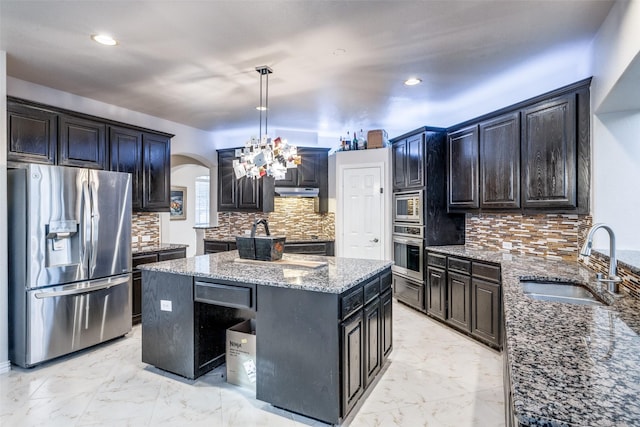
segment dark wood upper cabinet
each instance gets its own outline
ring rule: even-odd
[[[305,187],[320,188],[327,179],[328,169],[328,149],[322,148],[298,147],[297,151],[301,158],[301,164],[294,168],[288,169],[285,178],[275,181],[275,186],[284,187]]]
[[[229,149],[218,150],[218,210],[222,212],[227,211],[256,211],[269,212],[273,211],[274,188],[274,181],[272,177],[263,177],[259,179],[255,179],[244,177],[237,180],[233,168],[233,162],[236,158],[235,153],[235,148]]]
[[[450,212],[469,212],[507,210],[517,210],[524,213],[551,212],[558,213],[589,214],[590,174],[590,78],[454,126],[449,134],[448,185],[448,208]],[[480,169],[478,182],[478,164]]]
[[[479,188],[478,184],[479,170],[478,133],[478,126],[474,125],[449,134],[448,141],[448,161],[447,165],[448,187],[448,206],[450,210],[463,209],[477,209],[479,206]]]
[[[106,163],[106,126],[104,122],[64,114],[60,114],[59,119],[58,160],[58,165],[67,166],[83,167],[95,169],[105,169]]]
[[[425,131],[419,133],[392,139],[393,184],[394,190],[401,190],[420,187],[424,187],[425,149]]]
[[[576,208],[576,168],[577,164],[576,143],[576,117],[575,94],[569,94],[544,102],[540,103],[523,110],[522,143],[522,155],[523,203],[525,208]]]
[[[7,155],[9,161],[50,164],[56,164],[57,130],[57,116],[55,112],[14,102],[8,100],[7,105],[8,151]]]
[[[407,148],[405,140],[393,143],[392,148],[393,177],[393,189],[404,189],[406,181],[405,179],[406,159],[406,152]]]
[[[144,133],[142,137],[143,157],[143,178],[142,201],[143,209],[150,211],[169,211],[170,203],[170,139],[166,136]]]
[[[479,139],[480,149],[479,157],[480,163],[480,189],[481,199],[480,206],[484,209],[507,209],[520,207],[520,127],[519,112],[514,112],[480,123],[479,128],[480,135]]]
[[[132,176],[132,211],[138,211],[142,209],[142,177],[143,173],[142,162],[142,133],[138,131],[131,129],[119,127],[110,127],[110,170],[114,171],[130,173]]]
[[[8,160],[12,162],[20,162],[54,164],[64,166],[100,169],[130,173],[132,177],[132,211],[168,212],[170,204],[170,143],[172,135],[63,109],[39,104],[17,98],[7,97],[8,135]]]
[[[406,159],[406,187],[422,187],[424,184],[424,142],[425,134],[419,134],[411,137],[407,138],[406,143],[407,148],[406,151],[407,158]]]
[[[163,212],[168,211],[170,206],[170,137],[165,135],[148,133],[137,129],[112,126],[110,130],[110,170],[130,173],[132,177],[132,211]]]

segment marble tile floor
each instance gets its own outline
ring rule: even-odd
[[[250,391],[225,383],[223,366],[194,381],[187,380],[141,363],[141,330],[139,324],[124,338],[27,370],[15,367],[8,373],[0,376],[0,427],[59,426],[275,426],[308,426],[321,427],[325,424],[278,409],[255,399]],[[394,301],[394,348],[385,372],[354,416],[343,424],[352,427],[380,426],[481,427],[504,426],[504,411],[501,355]]]

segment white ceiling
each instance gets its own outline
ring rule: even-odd
[[[613,0],[512,0],[332,1],[328,0],[286,1],[24,1],[0,0],[0,50],[7,51],[7,74],[13,77],[209,131],[258,126],[259,76],[254,67],[268,64],[274,71],[269,84],[269,129],[281,127],[315,131],[330,128],[342,132],[347,126],[392,128],[406,106],[427,101],[435,106],[459,98],[507,70],[561,46],[589,43],[612,7]],[[90,40],[91,33],[108,32],[121,42],[117,47],[103,47]],[[416,127],[425,124],[447,126],[455,123],[430,123],[428,110],[411,118]],[[410,88],[401,84],[409,75],[423,78],[423,84]],[[345,49],[343,56],[334,54],[335,49]]]

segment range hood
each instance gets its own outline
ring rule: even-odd
[[[319,188],[301,187],[275,187],[274,191],[277,196],[284,197],[318,197],[319,193]]]

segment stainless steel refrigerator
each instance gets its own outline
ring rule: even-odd
[[[124,173],[32,164],[8,171],[9,278],[9,355],[12,362],[23,367],[28,367],[126,334],[131,328],[131,175]]]

